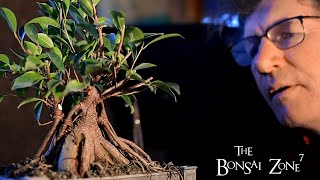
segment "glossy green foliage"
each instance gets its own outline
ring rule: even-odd
[[[0,16],[8,25],[12,31],[14,36],[21,46],[23,54],[13,53],[18,57],[14,59],[9,59],[7,55],[0,54],[0,78],[9,74],[14,76],[13,84],[11,89],[15,91],[19,94],[25,94],[30,89],[34,90],[34,96],[26,98],[19,106],[32,102],[36,103],[34,108],[36,117],[38,124],[43,104],[49,106],[53,105],[52,100],[59,102],[69,95],[80,97],[84,97],[84,90],[89,86],[95,86],[100,92],[102,97],[106,98],[111,97],[120,97],[125,101],[125,106],[130,107],[132,112],[134,111],[133,106],[135,99],[134,92],[130,91],[136,87],[145,87],[154,92],[159,88],[165,91],[176,100],[176,94],[180,94],[179,85],[172,83],[166,83],[159,80],[153,81],[147,77],[143,77],[138,73],[147,68],[152,68],[157,66],[150,63],[139,63],[138,60],[141,53],[150,45],[160,40],[172,37],[182,37],[178,34],[165,34],[159,33],[147,34],[137,27],[130,26],[126,26],[124,13],[114,11],[110,11],[110,20],[106,17],[98,17],[96,11],[96,6],[100,0],[50,0],[46,2],[37,3],[41,14],[40,16],[30,20],[26,24],[18,25],[15,14],[9,9],[4,7],[0,7]],[[118,92],[116,95],[108,94],[109,88],[113,88]],[[121,88],[117,88],[119,81],[128,83]],[[0,103],[6,95],[0,94]],[[102,29],[113,29],[112,32],[102,31]],[[74,104],[78,103],[80,99],[75,99]]]

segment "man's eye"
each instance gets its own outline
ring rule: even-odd
[[[290,39],[291,38],[295,36],[295,33],[289,32],[282,32],[282,33],[278,35],[276,39],[279,41],[280,40]]]

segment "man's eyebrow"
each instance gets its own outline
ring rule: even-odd
[[[281,18],[280,18],[274,21],[270,24],[265,27],[263,27],[260,23],[254,24],[254,29],[252,31],[248,31],[251,32],[247,34],[250,34],[245,36],[245,29],[246,25],[244,28],[244,31],[242,37],[243,38],[258,36],[260,36],[266,33],[266,31],[267,31],[275,25],[282,22],[282,21],[286,21],[284,20],[289,19],[293,17],[283,17]],[[251,24],[248,25],[252,27],[252,22]],[[259,22],[258,19],[257,22]]]
[[[280,18],[268,25],[266,29],[264,30],[266,31],[272,27],[278,24],[279,23],[280,23],[289,19],[301,16],[302,15],[298,15],[296,16],[284,17]]]

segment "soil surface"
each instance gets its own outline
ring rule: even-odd
[[[32,177],[47,177],[54,180],[57,179],[61,179],[80,178],[75,176],[68,172],[57,172],[53,166],[47,163],[46,162],[46,158],[42,157],[37,159],[27,159],[21,162],[9,164],[0,167],[0,178],[13,178]],[[86,173],[85,178],[98,177],[114,176],[139,174],[143,173],[139,165],[132,163],[126,166],[118,167],[114,166],[110,167],[105,167],[102,163],[96,162],[91,165],[91,166],[88,172]],[[178,167],[176,167],[171,163],[167,163],[169,164],[163,165],[165,172],[179,172]]]

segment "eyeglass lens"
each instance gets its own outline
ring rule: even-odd
[[[259,51],[260,42],[262,37],[266,36],[277,48],[284,50],[292,47],[297,45],[303,41],[304,37],[304,33],[303,26],[300,20],[296,18],[293,18],[275,25],[270,28],[265,35],[258,37],[259,36],[254,36],[244,39],[240,41],[232,47],[231,51],[234,58],[237,63],[241,66],[246,66],[250,65],[253,59]]]

